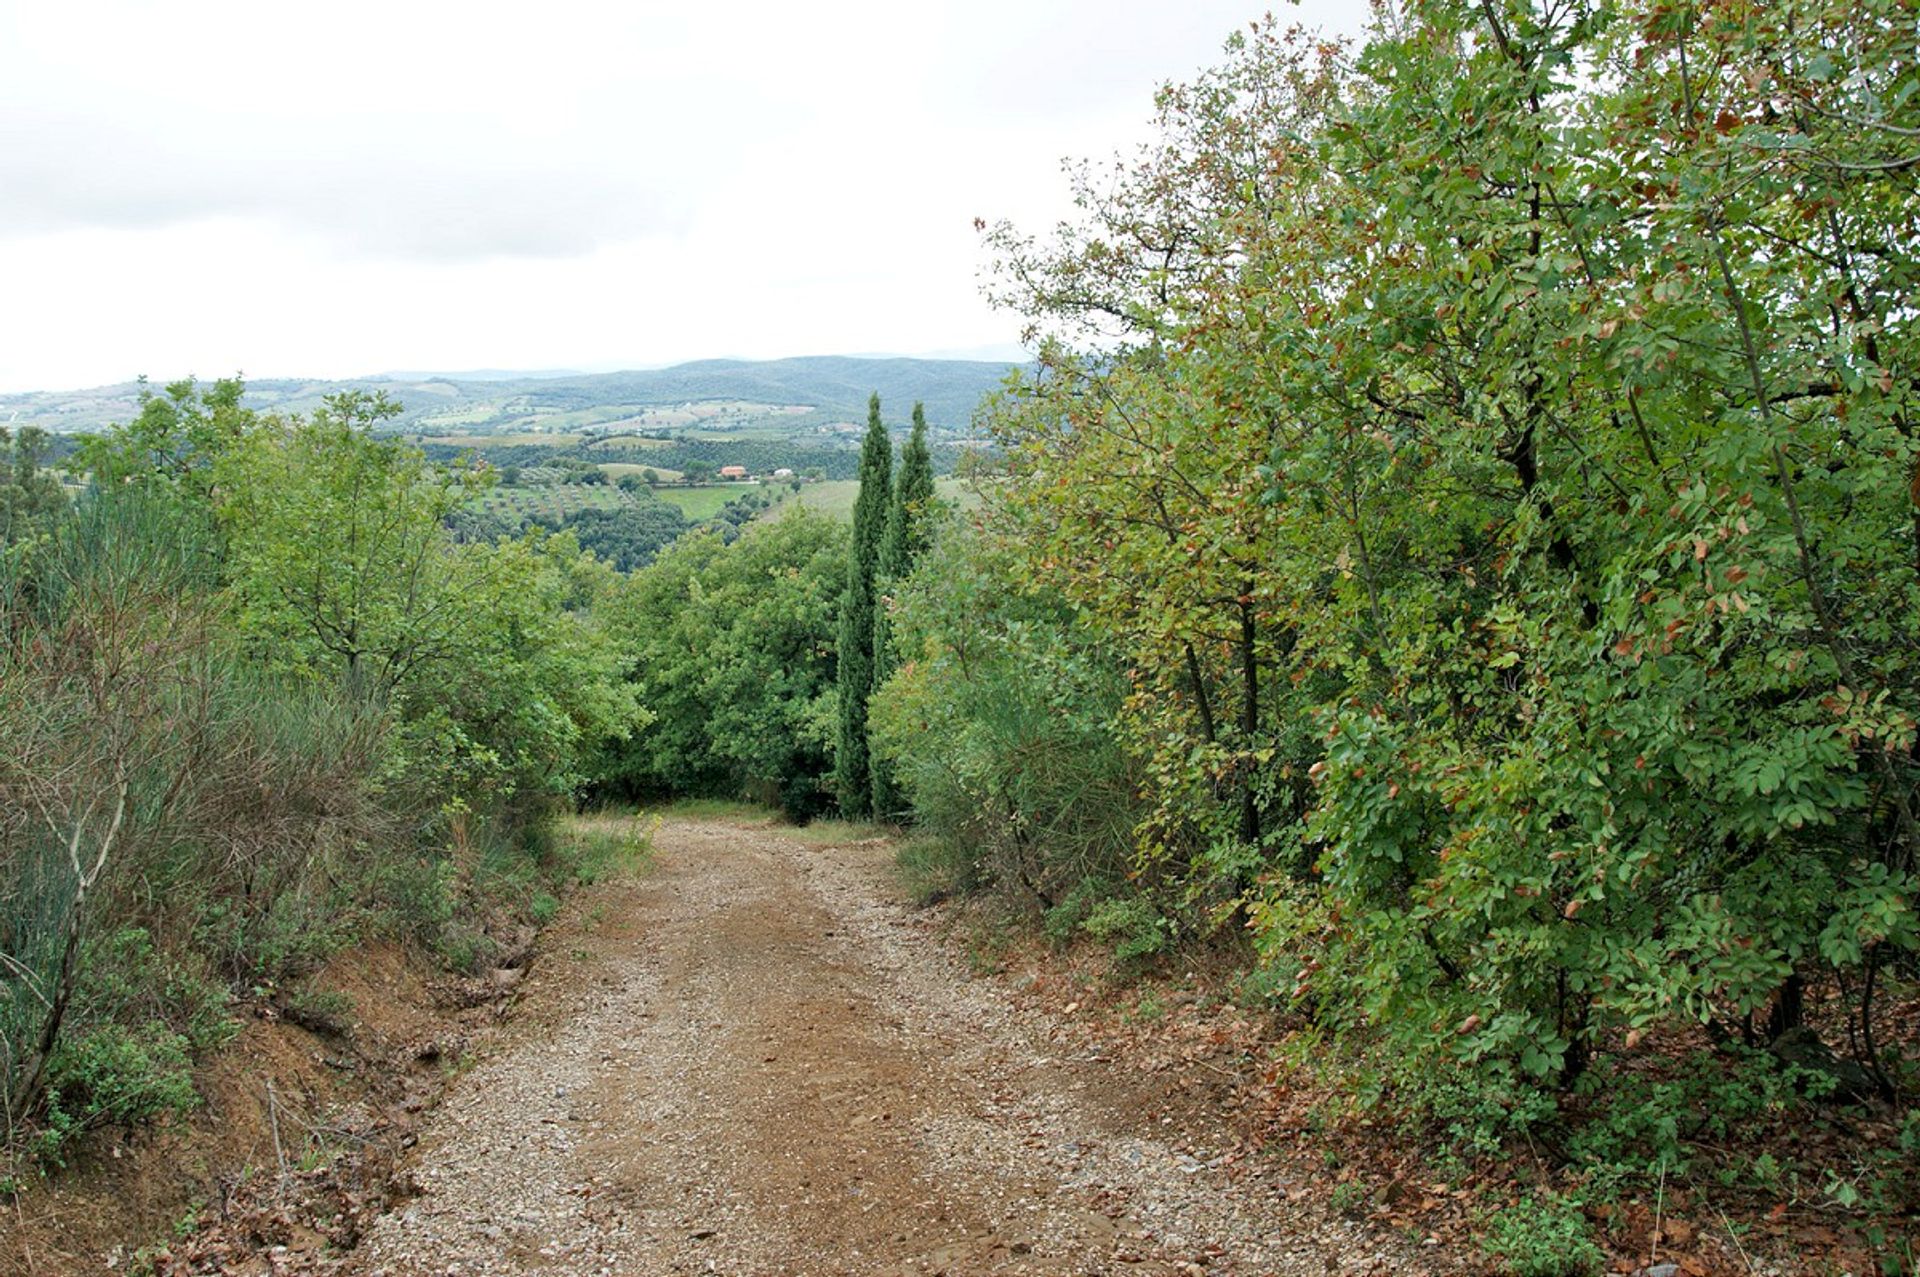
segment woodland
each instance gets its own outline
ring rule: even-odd
[[[63,492],[25,431],[0,490],[0,1049],[15,1176],[40,1173],[80,1131],[192,1106],[191,1061],[223,1043],[236,998],[299,999],[302,974],[360,935],[402,935],[460,969],[485,963],[507,917],[545,908],[586,870],[551,833],[556,814],[581,804],[721,796],[901,829],[903,870],[924,899],[975,898],[1060,951],[1099,946],[1124,981],[1210,954],[1231,965],[1274,1077],[1315,1093],[1319,1119],[1478,1183],[1519,1159],[1540,1168],[1474,1218],[1487,1262],[1523,1276],[1606,1271],[1619,1205],[1681,1190],[1716,1202],[1736,1235],[1788,1202],[1895,1274],[1915,1272],[1920,1185],[1920,404],[1914,334],[1920,266],[1920,75],[1912,1],[1403,0],[1351,45],[1260,22],[1234,36],[1218,66],[1157,96],[1151,144],[1074,172],[1079,219],[1046,234],[983,224],[993,292],[1040,353],[977,408],[965,512],[936,497],[925,420],[892,428],[873,396],[851,523],[795,507],[670,532],[614,565],[583,548],[589,526],[460,529],[459,512],[498,478],[486,460],[394,440],[382,394],[346,391],[303,417],[252,412],[237,382],[172,385],[69,462],[85,491]]]

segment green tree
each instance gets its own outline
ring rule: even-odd
[[[835,781],[841,809],[850,818],[864,815],[871,809],[872,793],[867,732],[868,699],[874,687],[874,627],[876,575],[892,497],[892,444],[882,418],[878,393],[870,397],[868,428],[863,442],[844,597],[839,627],[838,660],[839,726],[835,759]]]
[[[682,535],[690,525],[681,509],[641,487],[633,504],[613,509],[588,508],[568,513],[561,526],[575,536],[582,548],[619,571],[629,571],[649,564],[659,551]]]
[[[238,621],[271,664],[394,709],[401,723],[401,766],[411,784],[448,812],[470,809],[500,815],[512,826],[538,821],[546,805],[583,781],[582,763],[604,738],[623,736],[640,717],[609,640],[577,610],[579,543],[535,528],[521,539],[460,544],[446,525],[486,481],[484,471],[431,467],[417,450],[373,432],[399,408],[382,394],[347,392],[333,397],[309,419],[266,424],[229,453],[218,470]]]
[[[1040,366],[991,410],[1003,465],[987,489],[988,523],[1018,565],[1009,586],[1056,588],[1122,657],[1134,683],[1113,724],[1148,763],[1140,852],[1199,902],[1240,902],[1271,968],[1326,1025],[1391,1039],[1410,1076],[1443,1059],[1496,1086],[1570,1087],[1627,1034],[1686,1016],[1762,1043],[1792,1026],[1812,980],[1846,1013],[1859,1066],[1892,1094],[1876,973],[1913,955],[1920,674],[1908,624],[1920,599],[1920,433],[1913,425],[1912,219],[1916,205],[1911,42],[1902,5],[1588,6],[1413,0],[1390,8],[1356,60],[1262,29],[1235,38],[1226,65],[1160,95],[1162,138],[1115,181],[1082,191],[1087,222],[1047,245],[1001,230],[1005,293],[1045,339]]]
[[[982,538],[960,525],[948,525],[924,557],[919,571],[897,583],[900,612],[893,632],[903,661],[874,696],[872,728],[876,763],[891,767],[926,836],[944,846],[961,882],[1003,887],[1027,907],[1049,912],[1055,925],[1076,926],[1093,899],[1126,896],[1141,776],[1112,723],[1130,689],[1119,662],[1091,628],[1078,624],[1055,591],[1026,588],[1017,547]]]
[[[683,538],[613,591],[597,611],[631,663],[633,688],[653,716],[646,728],[609,747],[602,771],[607,787],[635,796],[686,794],[749,797],[778,803],[797,820],[813,816],[831,803],[830,772],[835,728],[834,643],[846,579],[847,531],[840,521],[796,507],[779,518],[752,523],[729,544],[718,531],[695,532]]]
[[[244,385],[238,378],[222,379],[204,388],[191,377],[171,383],[156,395],[141,378],[138,413],[132,422],[84,440],[76,458],[100,485],[130,484],[168,492],[206,509],[211,505],[216,469],[221,459],[259,425],[259,417],[243,405]]]
[[[443,522],[469,500],[482,481],[478,473],[437,470],[406,444],[376,436],[374,427],[401,409],[382,393],[351,391],[332,396],[310,419],[274,423],[253,432],[223,459],[221,519],[231,538],[235,587],[244,603],[242,624],[272,641],[282,663],[314,670],[329,669],[369,696],[384,696],[403,684],[424,663],[448,658],[478,615],[472,605],[483,557],[453,555]]]
[[[933,515],[934,482],[923,403],[915,403],[912,415],[912,431],[903,451],[876,565],[872,687],[880,689],[892,672],[891,633],[892,593],[905,580],[927,547]],[[891,767],[876,759],[870,763],[874,814],[884,819],[896,819],[903,813],[903,798],[895,784]]]
[[[66,495],[57,477],[43,468],[49,440],[38,427],[24,427],[15,435],[0,426],[0,572],[12,571],[12,557],[24,553],[48,531],[67,507]]]

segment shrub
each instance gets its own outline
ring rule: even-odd
[[[304,985],[289,993],[282,1003],[281,1012],[287,1021],[317,1033],[336,1036],[345,1034],[352,1025],[353,1001],[347,994],[336,990],[326,990]]]
[[[1593,1238],[1586,1218],[1573,1203],[1553,1195],[1524,1199],[1495,1213],[1489,1220],[1482,1248],[1489,1257],[1502,1263],[1514,1277],[1584,1277],[1601,1271],[1606,1258]]]
[[[952,839],[922,834],[906,841],[897,853],[897,865],[916,905],[926,907],[951,897],[969,894],[981,885],[980,866],[967,847]]]
[[[49,1108],[62,1116],[48,1125],[74,1133],[103,1123],[129,1124],[167,1113],[188,1111],[200,1102],[192,1083],[188,1039],[153,1021],[136,1027],[105,1023],[62,1043],[53,1054],[48,1071]]]
[[[967,850],[977,865],[971,876],[1045,913],[1075,897],[1089,880],[1105,884],[1125,879],[1139,810],[1135,770],[1110,725],[1126,693],[1123,675],[1056,603],[1009,586],[1005,558],[957,526],[947,527],[909,580],[896,589],[893,634],[898,667],[874,698],[870,722],[875,755],[891,768],[918,824],[930,837]]]
[[[1358,1218],[1366,1214],[1370,1203],[1369,1195],[1364,1185],[1356,1179],[1335,1184],[1330,1196],[1330,1204],[1336,1213],[1349,1218]]]
[[[1141,894],[1110,896],[1098,901],[1080,924],[1080,929],[1095,938],[1112,944],[1115,959],[1123,964],[1138,962],[1166,951],[1175,939],[1175,925]]]

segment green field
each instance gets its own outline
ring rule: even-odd
[[[638,463],[613,462],[600,464],[599,468],[609,475],[610,479],[616,482],[626,475],[640,476],[643,471],[650,469],[663,481],[676,481],[681,478],[681,472],[670,468],[655,466],[648,466]]]
[[[464,448],[481,448],[508,445],[537,445],[557,447],[572,447],[581,444],[585,437],[581,434],[564,432],[552,433],[533,431],[409,436],[409,441],[418,444],[438,444]]]
[[[805,485],[800,494],[801,505],[850,520],[859,488],[858,480],[829,480]],[[967,490],[959,479],[950,476],[936,479],[936,492],[939,498],[964,510],[973,508],[979,504],[978,496]]]
[[[850,519],[859,488],[858,480],[828,480],[805,485],[799,495],[800,504],[808,508]]]
[[[689,487],[662,487],[656,491],[662,499],[678,505],[689,519],[698,522],[713,517],[731,500],[744,493],[757,490],[755,485],[735,483]]]
[[[537,484],[525,486],[499,486],[486,491],[473,503],[481,510],[516,520],[532,516],[553,523],[581,509],[617,509],[631,506],[637,498],[610,485]],[[679,507],[692,523],[714,518],[729,501],[743,494],[760,490],[776,502],[767,513],[786,508],[796,497],[785,483],[763,485],[733,483],[692,486],[663,486],[654,490],[658,497]],[[859,485],[857,480],[831,480],[804,485],[797,497],[799,504],[841,519],[850,519]],[[947,477],[936,480],[936,491],[943,500],[966,510],[978,505],[978,498],[966,490],[958,479]],[[605,463],[600,467],[615,481],[625,474],[637,474],[646,467],[631,463]],[[662,480],[678,480],[679,472],[655,467]]]

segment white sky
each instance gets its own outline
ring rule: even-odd
[[[1228,31],[1260,14],[1263,0],[843,0],[826,3],[476,2],[199,0],[0,0],[0,391],[75,388],[148,375],[351,376],[395,369],[625,368],[711,356],[771,357],[816,353],[1006,353],[1018,324],[981,300],[975,216],[1042,229],[1067,213],[1061,158],[1107,156],[1144,138],[1154,86],[1215,62]],[[1311,27],[1357,31],[1366,0],[1307,0],[1278,12]]]

